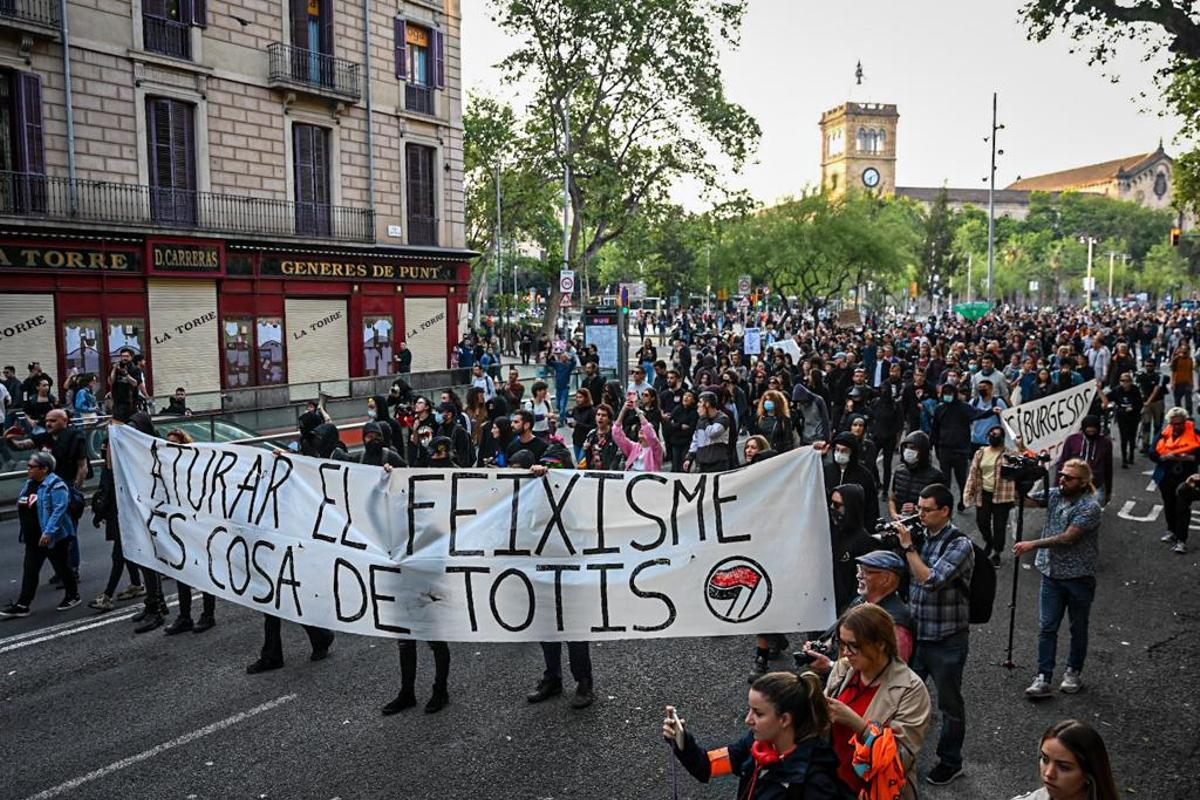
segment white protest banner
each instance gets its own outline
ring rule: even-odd
[[[823,629],[835,621],[828,527],[820,457],[810,448],[801,448],[753,466],[721,474],[663,474],[555,470],[542,477],[523,470],[393,470],[230,445],[176,445],[148,437],[126,426],[113,426],[110,436],[125,557],[204,592],[296,622],[365,635],[456,641],[590,640],[743,634]]]
[[[1038,400],[1023,403],[1002,412],[1001,417],[1012,436],[1021,438],[1026,448],[1035,451],[1052,451],[1071,434],[1078,431],[1091,406],[1097,389],[1095,381],[1088,380],[1076,387]]]
[[[768,345],[768,349],[781,349],[787,354],[791,355],[794,363],[798,365],[801,359],[801,351],[799,345],[791,337],[784,337]]]
[[[757,355],[761,353],[761,345],[762,343],[761,330],[757,328],[746,328],[744,331],[744,351],[746,355]]]

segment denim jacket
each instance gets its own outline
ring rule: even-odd
[[[62,540],[76,536],[75,526],[68,513],[68,506],[70,498],[70,488],[58,475],[50,472],[37,488],[37,512],[42,534],[51,536],[52,546]],[[32,484],[27,480],[21,491],[21,496],[27,496]]]

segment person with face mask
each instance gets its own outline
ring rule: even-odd
[[[1087,461],[1072,457],[1064,463],[1059,471],[1056,487],[1047,494],[1041,490],[1030,493],[1023,501],[1027,507],[1043,507],[1047,509],[1046,522],[1039,539],[1016,542],[1012,551],[1017,558],[1036,549],[1035,566],[1042,575],[1039,609],[1038,672],[1024,694],[1031,699],[1042,699],[1051,695],[1059,626],[1065,614],[1070,613],[1070,647],[1060,691],[1073,694],[1082,688],[1081,675],[1087,651],[1089,616],[1096,589],[1096,573],[1102,512],[1094,496],[1093,475]]]
[[[985,554],[994,566],[999,566],[1001,553],[1004,549],[1009,514],[1016,500],[1016,487],[1013,481],[1004,478],[1001,472],[1005,453],[1010,452],[1006,447],[1006,437],[1004,427],[1000,424],[992,424],[987,433],[987,445],[976,452],[972,460],[964,495],[966,502],[975,506],[977,525],[985,544]]]
[[[988,352],[980,357],[980,366],[978,371],[972,374],[972,384],[973,394],[978,397],[981,393],[980,389],[982,382],[987,381],[990,385],[988,395],[1006,401],[1010,393],[1009,383],[1001,371],[995,368],[995,357]]]
[[[368,398],[367,407],[367,418],[379,424],[384,443],[396,450],[402,447],[401,427],[398,421],[393,418],[389,412],[388,397],[381,395],[375,395]]]
[[[474,463],[474,451],[470,435],[467,431],[459,422],[458,411],[453,403],[444,402],[439,405],[435,414],[437,425],[434,430],[434,438],[441,436],[450,440],[453,450],[453,460],[457,466],[466,467]]]
[[[880,542],[869,534],[865,526],[865,494],[861,486],[855,483],[848,483],[837,486],[830,495],[829,503],[833,553],[834,592],[836,608],[839,613],[857,596],[857,557],[882,548]]]
[[[775,452],[783,452],[792,449],[794,440],[789,404],[783,393],[777,390],[769,390],[759,399],[757,413],[751,420],[751,432],[765,437]]]
[[[407,466],[404,460],[398,452],[388,445],[383,425],[375,421],[366,423],[363,427],[363,453],[356,459],[359,463],[376,466],[387,466],[393,468],[399,468]]]
[[[1064,463],[1073,458],[1080,458],[1087,462],[1096,480],[1096,499],[1102,507],[1106,505],[1112,494],[1113,467],[1112,460],[1112,440],[1101,432],[1101,422],[1098,416],[1088,415],[1083,418],[1080,431],[1072,434],[1065,440],[1056,464],[1056,470],[1061,470]]]
[[[837,435],[831,445],[814,445],[814,449],[826,455],[828,459],[824,466],[824,475],[827,497],[831,499],[833,488],[850,483],[858,485],[863,490],[863,523],[865,527],[873,527],[879,517],[878,496],[874,481],[869,470],[860,462],[859,457],[861,444],[857,436],[849,432],[844,432]]]
[[[957,387],[943,384],[940,394],[940,402],[933,415],[931,440],[936,450],[940,467],[948,480],[952,477],[956,480],[961,490],[965,488],[967,469],[971,452],[971,436],[973,424],[978,420],[993,416],[999,412],[992,407],[977,409],[961,400]],[[959,512],[965,509],[965,503],[960,499],[958,506]]]
[[[901,442],[901,462],[894,475],[888,500],[890,515],[894,518],[914,514],[920,493],[927,485],[947,483],[944,474],[931,463],[931,445],[928,436],[920,430],[910,433]]]
[[[1120,374],[1117,378],[1115,387],[1107,392],[1107,401],[1110,407],[1115,409],[1115,415],[1120,436],[1121,466],[1126,469],[1133,464],[1137,445],[1137,429],[1142,410],[1142,396],[1134,382],[1132,373],[1127,371]]]
[[[969,404],[978,411],[990,411],[996,409],[1008,409],[1008,403],[994,392],[990,378],[985,378],[977,383],[977,395]],[[989,415],[977,419],[972,423],[971,442],[972,453],[988,444],[988,435],[997,419]]]
[[[830,435],[830,418],[827,404],[820,395],[801,382],[797,382],[792,389],[792,411],[796,421],[795,428],[801,446],[827,441]]]

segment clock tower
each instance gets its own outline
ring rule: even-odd
[[[822,114],[820,124],[822,141],[821,184],[823,190],[836,197],[843,195],[847,190],[866,190],[889,196],[895,193],[895,149],[898,114],[896,105],[851,101],[838,106]]]

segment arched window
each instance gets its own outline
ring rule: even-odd
[[[868,145],[868,132],[863,128],[859,128],[856,141],[857,149],[860,152],[869,152]]]
[[[875,152],[881,153],[885,150],[887,137],[885,129],[881,129],[877,131],[876,148]]]

